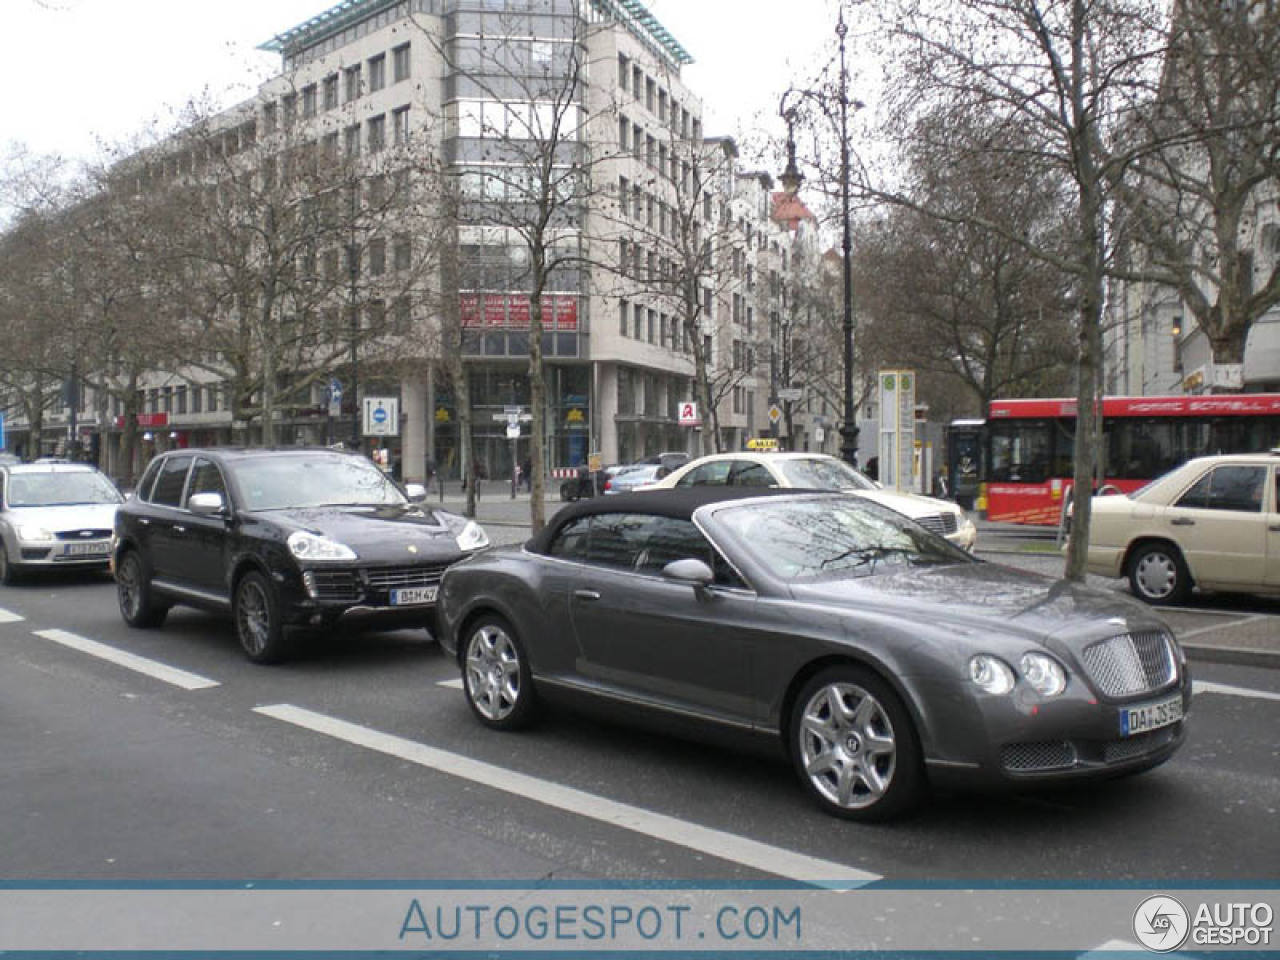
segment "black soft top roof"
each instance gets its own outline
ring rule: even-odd
[[[560,510],[541,532],[526,543],[527,548],[538,553],[546,553],[551,540],[565,524],[583,516],[617,513],[645,513],[688,520],[697,509],[707,504],[737,499],[785,496],[811,496],[817,491],[774,488],[700,485],[682,488],[635,492],[595,498],[578,502]]]

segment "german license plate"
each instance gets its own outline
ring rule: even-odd
[[[390,603],[394,606],[403,606],[429,604],[436,602],[438,587],[433,585],[426,587],[393,589],[390,593]]]
[[[106,540],[96,542],[70,543],[63,546],[63,556],[106,556],[109,552],[109,544]]]
[[[1137,707],[1120,709],[1120,735],[1127,737],[1173,724],[1183,719],[1183,703],[1180,694],[1164,701]]]

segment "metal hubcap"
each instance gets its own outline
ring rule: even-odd
[[[805,706],[798,735],[803,767],[815,789],[833,804],[846,809],[866,808],[878,802],[890,787],[896,766],[896,742],[892,724],[882,705],[866,690],[852,683],[831,683],[818,690]]]
[[[1143,556],[1137,567],[1136,578],[1143,593],[1147,596],[1155,598],[1165,598],[1173,592],[1177,581],[1177,568],[1171,557],[1162,553],[1150,553]]]
[[[130,556],[124,560],[118,572],[118,588],[122,606],[130,616],[136,615],[140,605],[140,572],[137,560]]]
[[[265,647],[269,629],[269,609],[267,600],[260,586],[255,583],[248,583],[241,588],[238,605],[238,617],[240,637],[247,648],[253,653],[260,653]]]
[[[480,627],[471,635],[466,658],[466,685],[469,698],[482,715],[491,720],[501,720],[509,716],[516,707],[520,696],[520,666],[518,653],[512,640],[501,628],[491,624]]]

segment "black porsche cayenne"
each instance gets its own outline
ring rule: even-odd
[[[278,662],[288,651],[288,627],[329,625],[349,610],[375,610],[385,619],[432,627],[438,586],[445,568],[489,544],[483,529],[466,518],[424,505],[425,490],[411,486],[405,491],[362,455],[323,448],[253,449],[180,449],[159,456],[150,464],[134,494],[117,512],[112,555],[122,616],[131,627],[158,628],[173,604],[231,612],[243,652],[255,663]]]

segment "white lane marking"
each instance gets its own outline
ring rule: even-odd
[[[1193,680],[1193,693],[1197,694],[1204,693],[1214,693],[1258,699],[1269,700],[1280,702],[1280,693],[1266,691],[1206,681]]]
[[[26,620],[23,616],[4,609],[0,608],[0,623],[7,623],[20,622]]]
[[[35,635],[120,666],[187,690],[196,690],[219,686],[218,682],[199,675],[178,669],[63,630],[51,629],[34,631]]]
[[[1256,614],[1226,625],[1213,625],[1205,626],[1186,631],[1177,635],[1179,641],[1188,639],[1204,633],[1212,632],[1266,620],[1271,619],[1271,615],[1263,614]],[[1212,612],[1217,613],[1217,611],[1195,611],[1199,612]]]
[[[882,879],[879,875],[831,861],[819,859],[633,806],[351,723],[289,704],[257,706],[255,712],[325,735],[539,803],[781,877],[816,886],[850,889]]]
[[[462,678],[454,678],[454,679],[436,682],[438,686],[459,690],[463,690],[463,682]]]

